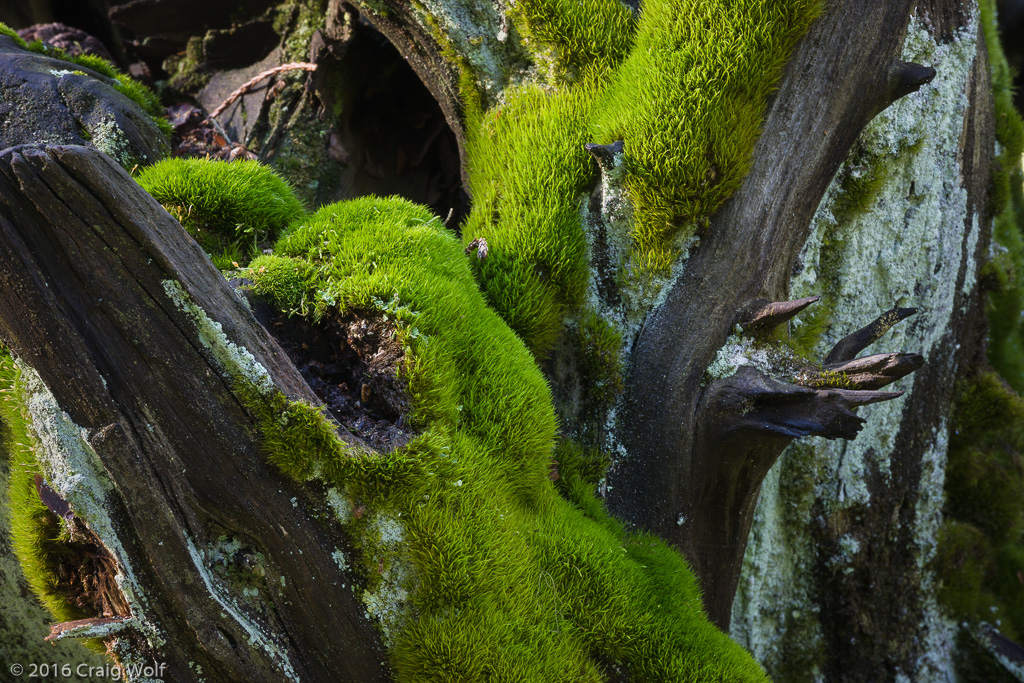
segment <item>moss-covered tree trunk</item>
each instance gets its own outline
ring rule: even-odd
[[[401,192],[447,216],[448,229],[459,232],[467,258],[452,267],[443,260],[461,251],[434,235],[423,238],[430,219],[383,202],[356,220],[344,209],[324,209],[240,274],[279,315],[261,321],[285,327],[282,311],[317,329],[369,320],[399,341],[405,388],[381,400],[416,428],[393,452],[376,441],[342,452],[299,428],[284,435],[302,444],[283,455],[273,421],[260,413],[228,378],[212,420],[254,432],[248,453],[270,453],[270,462],[292,478],[326,483],[326,500],[351,499],[368,613],[381,624],[390,664],[377,666],[376,641],[348,592],[334,599],[350,617],[322,653],[306,606],[272,605],[263,578],[191,592],[176,584],[204,564],[179,552],[180,566],[151,564],[155,543],[168,540],[139,526],[125,546],[124,565],[149,567],[153,605],[134,605],[132,633],[179,668],[201,646],[204,669],[225,679],[266,676],[273,669],[313,680],[326,672],[352,681],[397,672],[398,677],[524,675],[513,654],[526,641],[536,680],[670,680],[674,675],[753,680],[761,676],[726,644],[698,651],[697,624],[675,620],[697,594],[688,573],[679,571],[650,533],[687,558],[710,619],[779,680],[945,680],[965,644],[952,612],[940,603],[942,567],[935,566],[944,511],[944,480],[959,382],[987,363],[984,278],[993,251],[991,187],[1005,182],[1016,145],[995,137],[1003,115],[995,108],[984,22],[973,0],[743,3],[522,0],[497,4],[469,0],[335,2],[249,8],[250,18],[187,39],[188,49],[165,62],[179,87],[210,109],[251,75],[285,62],[310,62],[318,69],[280,78],[279,87],[250,92],[225,116],[225,132],[275,165],[310,206],[365,193]],[[206,554],[241,534],[271,568],[258,567],[292,586],[271,529],[242,523],[229,505],[201,525],[192,519],[201,483],[164,473],[131,493],[126,472],[111,472],[123,506],[145,508],[147,488],[172,490],[163,528],[186,551],[202,526]],[[408,142],[383,145],[364,103],[376,97],[364,57],[378,52],[369,23],[416,72],[441,113],[423,114]],[[4,341],[51,391],[62,372],[17,328],[17,297],[5,300]],[[201,600],[248,595],[253,604],[206,624],[231,646],[195,637]],[[102,419],[89,414],[85,392],[58,401],[59,409],[94,428],[97,452],[112,408],[94,381]],[[125,412],[134,398],[183,391],[168,380],[114,388]],[[322,537],[290,540],[318,574],[332,556]],[[274,35],[279,42],[241,49],[245,57],[219,65],[234,36]],[[74,152],[5,154],[5,174]],[[121,27],[144,37],[146,24],[138,6],[114,11]],[[161,262],[153,281],[189,278],[186,259]],[[468,268],[488,304],[516,334],[492,333]],[[143,410],[135,429],[136,451],[148,454]],[[363,404],[392,381],[362,383]],[[310,393],[271,374],[290,399]],[[248,639],[239,631],[253,620],[270,635]],[[221,322],[216,297],[195,309]],[[9,180],[10,209],[28,201]],[[232,473],[210,473],[210,486],[225,486]],[[24,290],[7,267],[8,295]],[[313,599],[314,578],[294,593]],[[342,668],[345,646],[361,654]],[[970,631],[983,650],[996,641]],[[314,500],[321,483],[298,487]],[[389,61],[387,83],[402,83]]]
[[[582,200],[590,299],[568,302],[570,324],[547,363],[564,424],[573,437],[609,450],[613,459],[601,489],[613,512],[683,549],[701,579],[710,615],[784,679],[888,680],[901,674],[927,679],[951,671],[956,629],[934,602],[938,582],[931,564],[938,538],[950,413],[958,377],[983,361],[984,295],[976,276],[990,249],[992,211],[989,199],[995,132],[989,64],[978,6],[972,2],[828,3],[795,47],[768,102],[746,174],[720,208],[706,189],[732,180],[715,143],[688,129],[686,116],[713,117],[681,98],[659,112],[668,122],[621,126],[600,110],[620,105],[613,97],[597,98],[587,142],[608,143],[621,136],[624,145],[593,150],[600,173],[591,199]],[[445,3],[367,3],[366,16],[404,50],[420,55],[413,63],[434,88],[449,92],[470,73],[482,102],[463,97],[457,131],[478,128],[476,107],[505,116],[510,105],[494,105],[532,79],[571,92],[589,60],[616,63],[614,40],[601,46],[611,54],[580,54],[570,9],[557,3],[486,11]],[[918,313],[871,352],[904,351],[923,355],[925,367],[897,385],[904,398],[859,410],[867,425],[851,443],[860,426],[845,423],[845,409],[862,400],[827,391],[828,378],[807,382],[817,393],[763,380],[765,375],[801,376],[769,350],[787,336],[799,351],[826,362],[826,369],[849,375],[841,365],[896,323],[880,324],[846,355],[829,349],[885,311],[916,307]],[[650,192],[631,173],[682,184],[688,201],[711,203],[694,211],[686,203],[671,205],[667,237],[696,236],[673,251],[665,280],[630,281],[643,266]],[[610,412],[597,411],[587,397],[586,330],[589,307],[624,335],[624,391]],[[612,87],[633,87],[632,106],[650,112],[645,101],[664,99],[663,84],[634,54],[611,77]],[[738,328],[766,303],[822,296],[780,335],[769,326]],[[660,3],[640,3],[636,44],[657,45],[666,20]],[[671,177],[660,168],[705,143],[703,178]],[[518,29],[527,53],[556,74],[518,74],[514,39],[502,39],[506,22]],[[492,252],[504,248],[499,204],[494,215],[464,229],[465,240],[486,234]],[[504,285],[484,268],[487,289],[514,320],[518,303],[502,301]],[[650,139],[675,126],[663,159],[649,161]],[[586,22],[612,32],[613,21],[589,4]],[[843,377],[839,385],[856,390],[882,385]],[[473,140],[467,147],[473,199],[484,193],[473,186]],[[688,62],[667,60],[680,74],[696,72]],[[773,28],[783,43],[787,19],[776,16]],[[738,105],[727,96],[715,104],[733,112]],[[438,66],[434,52],[459,55]],[[760,480],[769,473],[769,488],[759,501]],[[787,442],[801,438],[772,469]],[[908,359],[891,380],[913,370]],[[532,320],[515,327],[529,338]],[[732,606],[743,563],[738,604]]]

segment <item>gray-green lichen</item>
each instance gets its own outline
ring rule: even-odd
[[[767,375],[785,381],[791,381],[794,375],[803,365],[788,347],[759,343],[752,337],[737,332],[728,337],[705,372],[705,382],[730,377],[742,366],[752,366]]]
[[[466,2],[462,0],[420,0],[412,4],[423,27],[443,44],[450,43],[457,53],[464,56],[481,92],[490,103],[498,101],[504,88],[509,84],[509,75],[518,73],[517,65],[526,65],[525,55],[515,39],[510,39],[511,24],[508,18],[506,4],[503,0],[492,2]]]
[[[179,309],[191,318],[196,327],[201,343],[219,365],[223,378],[244,381],[265,397],[271,397],[276,392],[276,388],[266,368],[258,362],[249,350],[230,341],[223,331],[221,324],[209,318],[184,290],[179,282],[172,280],[163,280],[162,284],[166,294]]]
[[[134,165],[144,163],[146,159],[146,155],[140,151],[137,155],[129,140],[113,119],[103,119],[97,124],[86,129],[90,135],[93,143],[98,150],[108,155],[120,164],[123,168],[131,169]]]
[[[405,533],[399,518],[385,514],[378,514],[369,523],[368,544],[374,547],[366,554],[378,562],[377,575],[372,586],[364,591],[361,598],[366,610],[367,617],[377,621],[385,644],[391,646],[401,627],[412,590],[412,564],[405,552]]]
[[[824,293],[834,311],[830,325],[814,350],[823,356],[839,339],[895,305],[917,307],[921,312],[907,325],[897,327],[884,338],[885,347],[922,353],[929,363],[941,362],[936,353],[957,311],[957,296],[975,287],[975,250],[981,230],[977,215],[971,215],[956,153],[968,108],[967,92],[977,50],[978,12],[973,6],[969,23],[947,43],[935,42],[922,21],[913,17],[908,28],[901,60],[932,65],[938,72],[933,82],[881,112],[866,128],[858,143],[868,158],[888,159],[885,178],[862,212],[837,220],[834,212],[842,201],[843,184],[834,179],[819,207],[790,288],[792,298]],[[800,497],[820,500],[828,513],[872,503],[866,476],[874,470],[889,478],[894,443],[913,384],[905,380],[893,387],[909,392],[905,399],[872,405],[859,410],[868,423],[854,441],[807,440],[786,451],[764,483],[732,617],[732,634],[772,670],[782,665],[775,656],[787,649],[788,631],[778,628],[786,612],[813,613],[813,578],[805,572],[814,562],[808,532],[799,532],[814,521],[806,517],[786,520],[772,510],[801,505]],[[942,507],[942,483],[946,457],[946,426],[937,429],[922,461],[923,472],[913,531],[918,543],[918,566],[923,568],[934,549]],[[951,670],[951,625],[942,617],[933,601],[924,600],[926,616],[919,632],[925,654],[912,675],[926,680]],[[797,451],[810,448],[818,465],[813,480],[801,486],[784,479],[800,469],[789,466]],[[836,173],[838,180],[851,172],[845,168]],[[921,595],[926,596],[931,586],[921,585]],[[923,584],[932,580],[922,568]]]
[[[215,600],[222,610],[234,620],[248,635],[250,644],[263,650],[276,664],[283,675],[289,680],[298,681],[298,676],[292,665],[286,648],[275,640],[274,635],[267,632],[246,616],[245,611],[239,607],[232,590],[213,573],[212,567],[217,561],[216,556],[212,557],[196,546],[192,539],[185,538],[191,560],[203,583],[208,595]]]

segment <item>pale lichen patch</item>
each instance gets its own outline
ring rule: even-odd
[[[371,586],[364,591],[361,598],[366,608],[367,617],[377,621],[385,643],[390,646],[399,632],[406,613],[412,590],[412,564],[406,553],[404,528],[398,518],[383,514],[379,514],[369,521],[368,540],[374,548],[367,555],[378,562],[376,576]]]
[[[200,342],[220,366],[223,375],[226,379],[235,380],[240,379],[259,391],[264,397],[271,397],[276,393],[276,388],[266,368],[258,362],[249,350],[230,341],[223,331],[221,324],[209,318],[184,290],[179,282],[172,280],[163,280],[162,284],[167,295],[178,308],[192,319],[198,332]]]
[[[116,161],[124,168],[131,169],[135,164],[145,162],[146,155],[134,150],[131,143],[125,134],[113,119],[107,118],[88,128],[91,139],[96,148]]]
[[[225,614],[229,616],[245,631],[251,644],[263,650],[277,665],[282,674],[289,680],[298,681],[298,676],[291,662],[285,647],[276,642],[272,634],[265,632],[260,626],[249,619],[235,601],[231,593],[213,573],[209,566],[212,562],[202,550],[198,549],[192,539],[185,538],[191,560],[205,587],[207,592],[220,606]]]

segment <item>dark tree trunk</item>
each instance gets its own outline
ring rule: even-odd
[[[730,458],[724,458],[706,428],[724,416],[708,414],[707,405],[714,390],[696,391],[711,360],[752,300],[785,300],[794,262],[808,235],[810,223],[827,186],[865,125],[882,109],[932,79],[935,71],[898,60],[913,2],[868,2],[830,5],[794,53],[769,112],[745,183],[712,219],[711,226],[664,305],[648,318],[634,350],[621,423],[624,444],[631,455],[614,470],[611,508],[625,518],[670,540],[686,553],[704,584],[709,611],[716,624],[726,629],[761,480],[790,438],[805,434],[841,436],[809,427],[783,435],[766,423],[760,435],[751,428],[744,443],[730,442]],[[978,52],[970,117],[965,123],[961,151],[973,214],[984,215],[994,130],[984,51]],[[933,405],[927,420],[906,420],[899,433],[912,434],[931,429],[934,417],[948,413],[948,404]],[[918,373],[916,382],[951,386],[954,380],[941,365]],[[950,331],[953,338],[971,338],[979,310],[977,296],[970,303],[975,315],[961,318],[962,329]],[[793,419],[811,414],[814,403],[790,408]],[[735,463],[750,459],[754,464],[749,476]],[[979,244],[969,259],[976,260],[987,246]],[[650,395],[669,397],[656,403],[645,399]],[[915,393],[915,400],[926,400],[924,391]],[[920,456],[905,451],[908,462]]]

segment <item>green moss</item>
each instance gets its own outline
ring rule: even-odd
[[[502,103],[480,112],[478,99],[467,99],[467,147],[473,211],[463,227],[465,241],[485,236],[492,255],[477,268],[489,301],[524,340],[537,357],[545,357],[555,344],[564,318],[580,307],[590,277],[580,213],[581,194],[594,183],[595,168],[583,145],[624,139],[627,162],[626,187],[635,208],[631,252],[621,267],[626,279],[641,282],[665,271],[678,254],[682,226],[703,221],[739,185],[748,168],[766,100],[793,45],[819,11],[817,0],[790,3],[783,9],[768,8],[763,0],[747,0],[736,7],[722,3],[647,2],[638,20],[622,4],[611,0],[534,0],[517,4],[511,15],[538,64],[546,67],[548,85],[529,83],[505,89]]]
[[[607,71],[621,63],[628,53],[632,43],[635,27],[633,12],[625,5],[617,0],[523,0],[510,9],[515,22],[538,62],[551,58],[551,77],[556,82],[577,81],[592,69]]]
[[[602,452],[599,448],[591,446],[583,446],[567,438],[563,438],[558,441],[554,454],[554,459],[557,464],[558,479],[554,482],[561,495],[581,509],[587,509],[593,494],[611,462],[609,454]]]
[[[27,43],[18,34],[15,30],[0,22],[0,35],[4,35],[10,37],[20,47],[27,48]]]
[[[754,144],[758,137],[765,103],[793,47],[822,8],[816,0],[781,3],[751,0],[730,3],[660,0],[644,3],[632,52],[614,77],[598,108],[594,124],[601,144],[624,139],[629,172],[625,183],[635,208],[636,262],[646,268],[665,270],[676,257],[671,238],[713,212],[736,189],[748,171]]]
[[[470,187],[474,202],[473,210],[462,230],[465,241],[485,237],[489,246],[488,258],[475,262],[490,302],[538,356],[545,356],[557,340],[565,314],[582,303],[589,274],[577,197],[593,176],[592,162],[583,145],[590,141],[586,131],[588,108],[597,84],[590,82],[554,94],[534,85],[506,92],[507,105],[489,112],[469,139]]]
[[[173,131],[170,123],[165,117],[163,108],[156,94],[146,86],[123,73],[106,60],[95,55],[87,54],[71,56],[61,49],[45,45],[40,41],[35,41],[30,44],[19,37],[16,31],[0,22],[0,35],[6,35],[14,39],[19,46],[36,53],[64,60],[91,70],[115,81],[114,88],[139,105],[152,119],[162,133],[168,137]]]
[[[75,561],[69,558],[68,532],[57,517],[47,509],[36,490],[35,477],[43,473],[34,453],[38,446],[31,431],[30,420],[25,412],[22,390],[19,382],[20,374],[8,349],[0,349],[0,422],[2,426],[2,449],[10,467],[8,496],[10,507],[11,538],[14,551],[29,586],[35,596],[58,622],[97,616],[69,602],[66,593],[59,586],[57,568]],[[105,648],[100,641],[86,640],[82,644],[98,653],[105,653]]]
[[[972,524],[948,520],[942,525],[938,540],[938,550],[933,562],[941,583],[937,596],[947,610],[961,620],[985,620],[991,617],[989,611],[990,604],[983,594],[983,585],[986,574],[994,558],[991,544],[983,532]]]
[[[1024,174],[1021,161],[1024,150],[1024,123],[1013,105],[1013,77],[999,41],[994,0],[983,0],[978,4],[988,52],[996,123],[997,155],[993,168],[991,191],[992,210],[995,215],[993,238],[1004,250],[993,265],[991,282],[999,283],[999,288],[990,295],[988,314],[990,326],[988,356],[997,369],[1018,392],[1024,392],[1024,332],[1021,315],[1024,308]]]
[[[256,258],[247,272],[257,292],[317,322],[345,312],[384,316],[393,322],[406,352],[402,373],[413,399],[411,418],[421,434],[405,447],[390,453],[352,455],[318,410],[281,400],[245,399],[272,419],[260,420],[269,457],[295,479],[318,477],[343,490],[367,512],[348,523],[363,554],[370,584],[364,597],[370,610],[384,619],[397,680],[606,680],[617,666],[644,680],[764,680],[764,674],[748,655],[706,621],[694,577],[679,554],[652,537],[629,534],[607,516],[591,492],[602,458],[564,442],[558,451],[573,504],[559,496],[549,476],[556,426],[548,388],[524,343],[486,306],[460,245],[427,210],[398,199],[367,198],[328,206],[295,225],[278,242],[275,255]]]
[[[954,409],[945,485],[947,520],[940,535],[937,555],[933,565],[941,581],[939,597],[947,610],[959,620],[972,622],[1001,620],[1000,629],[1011,638],[1024,632],[1024,613],[1018,571],[1024,569],[1024,435],[1024,401],[994,372],[980,374],[960,390]]]
[[[277,237],[287,224],[305,215],[304,208],[291,188],[269,168],[254,161],[223,162],[198,159],[168,159],[144,169],[135,180],[169,211],[211,256],[218,268],[232,268],[232,262],[244,264],[260,251],[262,244]]]
[[[612,407],[624,388],[622,360],[623,344],[622,336],[615,327],[591,309],[587,309],[572,325],[574,333],[578,367],[587,388],[586,402],[593,405],[592,410],[595,414],[601,414]]]

